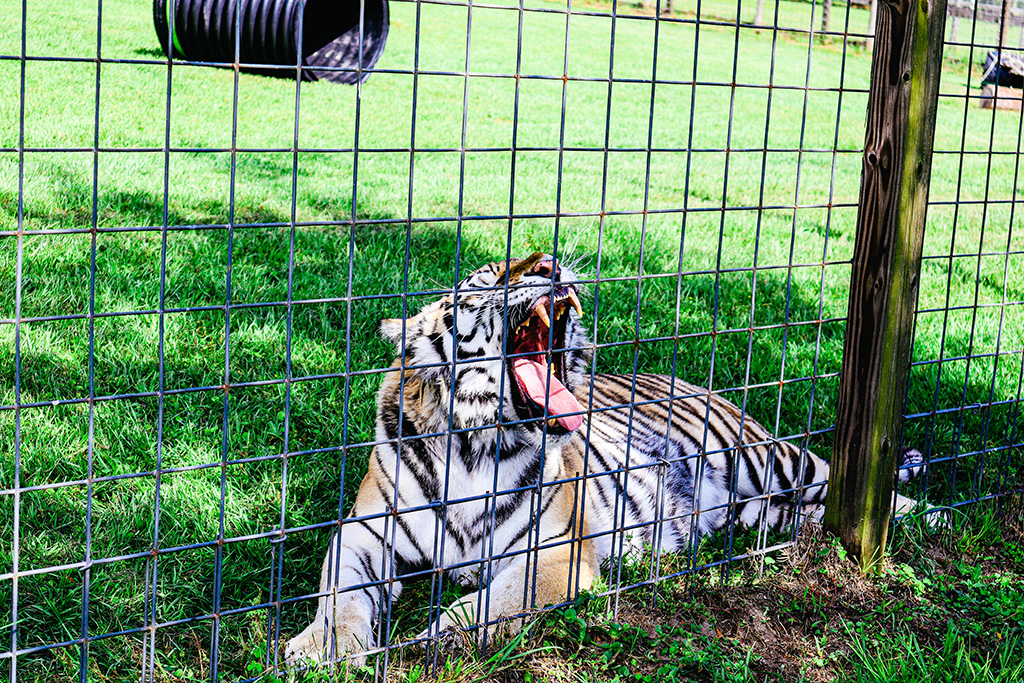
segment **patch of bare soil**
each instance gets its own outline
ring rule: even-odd
[[[850,652],[842,637],[846,623],[876,609],[895,594],[913,600],[900,586],[863,578],[853,563],[843,557],[838,545],[826,538],[820,527],[807,525],[796,545],[783,555],[782,567],[768,575],[745,576],[740,582],[722,586],[704,586],[694,588],[690,604],[681,609],[643,608],[620,613],[620,619],[651,630],[657,624],[670,627],[699,625],[700,633],[718,640],[724,651],[741,658],[752,652],[750,667],[761,678],[790,681],[832,681]]]
[[[753,566],[739,569],[739,580],[696,585],[679,605],[670,598],[653,607],[634,604],[619,614],[620,620],[653,633],[656,626],[698,628],[700,633],[717,641],[723,651],[741,660],[751,653],[750,668],[759,680],[829,682],[848,669],[853,656],[851,644],[856,628],[889,630],[897,625],[915,636],[920,645],[940,649],[950,620],[973,617],[951,608],[945,591],[962,577],[956,561],[965,558],[942,534],[922,543],[903,543],[893,557],[887,558],[880,575],[865,577],[848,557],[838,542],[816,525],[806,524],[795,545],[783,552],[777,567],[761,575]],[[971,561],[986,576],[996,576],[1019,561],[997,548],[987,548]],[[1004,516],[1001,525],[1003,541],[1016,539],[1024,546],[1024,517],[1017,509]],[[912,568],[924,565],[939,580],[923,583]]]

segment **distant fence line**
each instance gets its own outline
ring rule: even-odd
[[[1024,26],[1024,7],[1014,6],[1011,2],[1007,8],[1005,3],[982,0],[948,0],[947,12],[950,17],[973,19],[997,24],[1003,21],[1004,10],[1007,24],[1011,26]]]

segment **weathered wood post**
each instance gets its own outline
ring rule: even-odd
[[[877,21],[877,10],[879,0],[871,0],[870,4],[869,27],[868,31],[867,48],[868,51],[873,53]]]
[[[901,443],[903,411],[918,290],[947,0],[879,0],[876,41],[874,47],[859,205],[837,412],[834,448],[824,520],[825,527],[838,535],[866,572],[879,568],[887,536],[897,452]]]

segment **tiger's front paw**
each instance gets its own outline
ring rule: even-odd
[[[285,651],[285,658],[289,665],[320,665],[345,659],[351,666],[360,667],[366,663],[365,651],[373,646],[374,638],[369,621],[354,615],[344,617],[336,616],[333,632],[326,617],[320,615],[301,633],[288,642]]]

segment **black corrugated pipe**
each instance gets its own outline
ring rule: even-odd
[[[172,54],[168,42],[173,46],[173,57],[192,61],[231,63],[236,61],[236,26],[241,28],[239,63],[293,66],[297,64],[300,18],[302,25],[302,60],[304,80],[322,80],[352,84],[366,79],[382,53],[386,42],[389,25],[388,0],[314,0],[154,0],[154,23],[164,54]],[[256,69],[250,71],[293,79],[295,72],[284,69]],[[360,7],[362,3],[364,20],[360,61]]]

